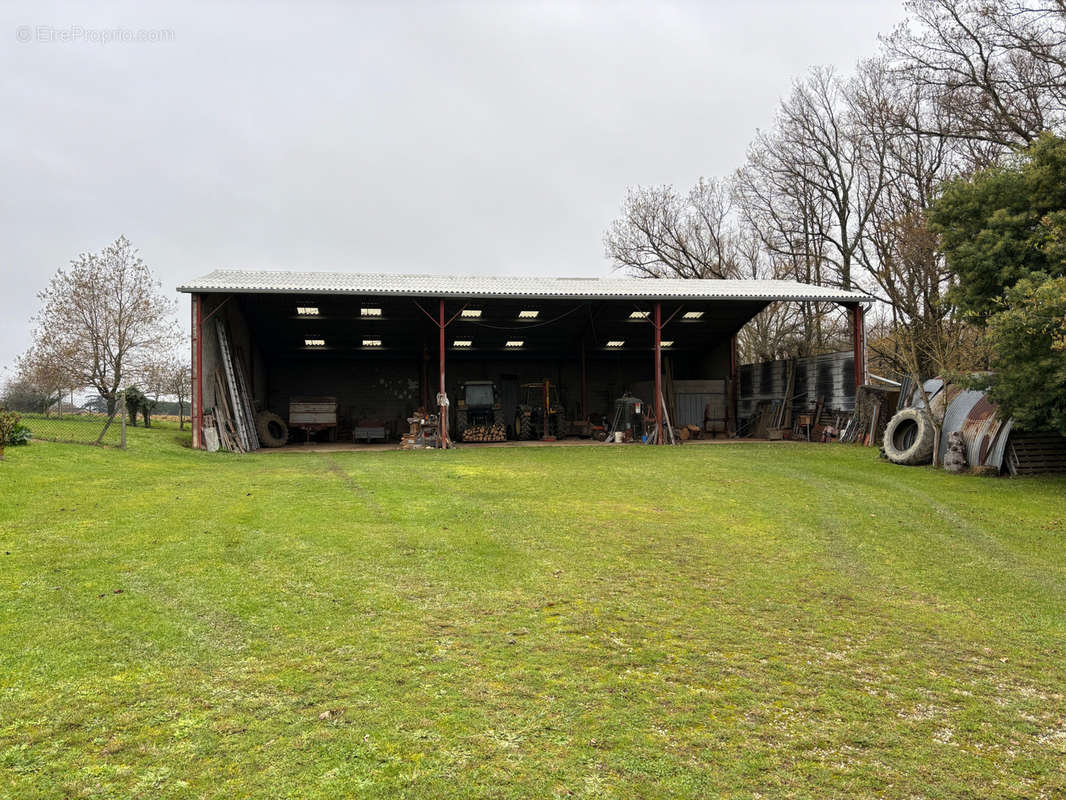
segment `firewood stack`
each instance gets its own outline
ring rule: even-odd
[[[702,436],[701,428],[697,425],[689,424],[678,429],[679,436],[682,441],[686,441],[692,439],[700,439]]]
[[[502,442],[506,440],[506,427],[501,423],[487,425],[474,425],[465,429],[462,436],[463,442]]]

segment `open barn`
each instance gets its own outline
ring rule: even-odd
[[[205,447],[204,417],[245,406],[251,414],[271,412],[302,432],[303,440],[325,436],[337,441],[352,441],[361,435],[395,441],[406,431],[413,414],[438,414],[447,421],[439,445],[460,437],[466,394],[475,385],[490,387],[498,421],[508,439],[531,435],[548,439],[589,434],[591,421],[601,429],[609,425],[621,397],[632,396],[642,403],[662,433],[665,416],[671,425],[702,424],[709,409],[717,409],[715,422],[727,436],[736,422],[738,380],[736,337],[741,328],[770,304],[781,301],[836,303],[849,309],[854,337],[854,373],[856,384],[863,380],[862,293],[789,281],[506,277],[218,270],[178,287],[191,296],[194,447]],[[541,420],[533,431],[521,429],[521,408],[541,396],[560,420],[558,430]],[[333,417],[314,422],[324,402],[335,409]],[[228,380],[236,383],[244,394],[227,391]]]

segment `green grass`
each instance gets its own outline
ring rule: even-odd
[[[545,448],[237,456],[190,451],[173,425],[132,431],[128,451],[43,443],[8,450],[0,478],[0,796],[27,798],[435,797],[1034,798],[1066,795],[1066,479],[972,479],[879,463],[870,448],[813,445]]]

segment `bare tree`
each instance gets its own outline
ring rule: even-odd
[[[749,148],[747,164],[735,174],[735,197],[746,225],[756,231],[770,259],[775,277],[789,277],[807,283],[853,288],[858,281],[864,237],[888,177],[884,169],[887,142],[872,136],[858,123],[852,99],[853,86],[840,80],[831,69],[815,69],[803,80],[796,83],[791,95],[780,106],[773,129],[759,134]],[[839,336],[844,328],[839,308],[824,304],[804,303],[798,305],[803,331],[793,350],[798,356],[818,353],[839,345]]]
[[[79,388],[76,378],[72,376],[62,363],[48,352],[36,347],[32,347],[19,358],[16,367],[16,376],[8,385],[5,394],[12,400],[18,397],[18,403],[24,407],[16,410],[32,411],[47,414],[53,406],[57,406],[57,413],[62,417],[62,399],[67,390]]]
[[[749,164],[736,173],[735,190],[745,223],[759,239],[767,261],[762,274],[751,272],[750,277],[790,278],[801,282],[819,285],[824,282],[828,263],[824,255],[827,244],[821,233],[829,223],[826,208],[803,182],[796,182],[771,168],[772,158],[758,141],[749,152]],[[792,355],[806,355],[823,350],[823,310],[816,304],[805,302],[797,305],[774,306],[778,309],[789,309],[795,311],[800,325],[797,335],[788,337]],[[786,313],[785,318],[791,322],[797,320],[795,315]],[[774,340],[783,341],[779,335]]]
[[[169,372],[168,393],[176,398],[179,409],[179,429],[184,431],[184,424],[186,415],[185,410],[190,397],[192,380],[190,364],[184,359],[173,363]]]
[[[894,70],[946,112],[939,120],[944,126],[931,129],[915,119],[916,130],[993,147],[982,156],[1032,142],[1042,131],[1060,128],[1066,116],[1066,5],[1060,0],[907,0],[908,19],[882,40]]]
[[[804,324],[805,320],[794,303],[774,303],[751,319],[737,334],[738,356],[741,363],[752,363],[805,354],[808,343]],[[754,231],[748,230],[741,237],[738,243],[740,277],[754,280],[787,277],[774,271],[771,260],[767,255],[761,240]]]
[[[161,351],[172,348],[176,340],[173,304],[160,294],[158,282],[125,237],[121,237],[98,254],[83,253],[66,269],[59,270],[39,297],[44,306],[35,319],[32,353],[39,359],[70,377],[73,385],[93,388],[106,400],[109,414],[114,414],[120,387]]]
[[[748,219],[760,230],[770,251],[795,262],[808,280],[851,288],[855,283],[854,267],[856,253],[886,180],[883,159],[886,143],[865,135],[865,130],[856,125],[846,87],[832,70],[819,68],[796,84],[790,97],[782,103],[773,129],[758,136],[749,151],[748,163],[738,174],[738,191]]]
[[[701,178],[687,195],[681,196],[670,186],[633,188],[627,193],[620,218],[614,221],[604,235],[605,253],[615,266],[640,277],[660,278],[664,277],[698,279],[730,277],[736,275],[735,231],[732,225],[731,194],[728,185],[718,180]]]
[[[930,102],[922,90],[879,59],[862,63],[853,86],[852,101],[857,124],[865,128],[868,137],[884,140],[888,145],[881,156],[887,177],[857,255],[870,278],[869,291],[885,303],[887,331],[868,340],[875,357],[887,371],[914,378],[979,367],[971,361],[980,354],[972,332],[949,297],[955,280],[941,253],[938,240],[927,224],[926,211],[945,180],[973,167],[973,151],[958,140],[925,131],[940,128],[935,118],[944,114],[943,108]]]
[[[188,359],[176,354],[169,354],[148,365],[143,374],[144,394],[157,403],[163,397],[173,397],[178,404],[179,416],[179,428],[184,431],[185,409],[191,393],[191,369]]]

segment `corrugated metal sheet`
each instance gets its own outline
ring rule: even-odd
[[[981,392],[981,397],[967,415],[962,424],[963,439],[967,446],[967,456],[970,466],[989,465],[1000,467],[1002,462],[993,464],[989,459],[994,450],[994,443],[1003,422],[999,419],[997,408]]]
[[[962,390],[949,404],[945,413],[942,428],[942,434],[939,445],[938,463],[942,463],[948,447],[948,433],[962,428],[967,416],[973,408],[984,397],[983,392],[971,390]]]
[[[675,399],[676,417],[675,424],[679,426],[690,425],[696,425],[702,428],[704,420],[706,405],[711,404],[720,405],[724,411],[725,403],[724,394],[718,393],[714,394],[706,393],[677,393]],[[720,415],[724,417],[724,412]]]
[[[983,391],[965,389],[954,384],[944,385],[943,379],[935,378],[924,381],[923,387],[930,396],[930,407],[935,417],[947,403],[941,428],[939,455],[941,464],[946,453],[949,434],[961,431],[968,467],[995,467],[1001,471],[1006,463],[1012,474],[1035,474],[1056,470],[1060,464],[1066,468],[1066,438],[1053,433],[1020,433],[1014,430],[1013,418],[1002,418],[998,407],[989,400]],[[912,405],[920,407],[922,400],[920,392],[913,392]]]
[[[571,278],[496,276],[476,276],[246,270],[217,270],[178,287],[179,292],[193,292],[388,295],[399,296],[593,299],[597,298],[735,300],[798,300],[853,303],[871,299],[861,293],[788,281],[766,280],[709,280],[610,278]]]
[[[1013,424],[1013,418],[1009,418],[1001,427],[998,435],[993,443],[990,455],[987,463],[1002,468]]]
[[[802,413],[816,405],[818,397],[824,397],[826,409],[849,412],[854,409],[855,396],[854,379],[854,354],[849,350],[797,360],[793,413]],[[783,399],[787,380],[787,360],[741,365],[739,372],[738,416],[751,416],[759,402]]]
[[[922,388],[931,401],[940,393],[944,386],[943,380],[938,378],[934,378],[923,381]],[[920,393],[916,387],[912,390],[912,395],[908,402],[900,401],[900,409],[912,405],[919,408],[924,407],[924,402],[921,391]]]
[[[1013,421],[1001,419],[996,406],[989,401],[983,391],[966,389],[954,384],[945,385],[941,379],[928,379],[923,385],[930,398],[930,405],[934,415],[938,414],[946,402],[941,431],[938,459],[941,464],[947,452],[949,433],[961,431],[966,452],[967,463],[970,467],[991,466],[1002,468]],[[914,392],[913,405],[920,406],[922,401],[920,392]]]

